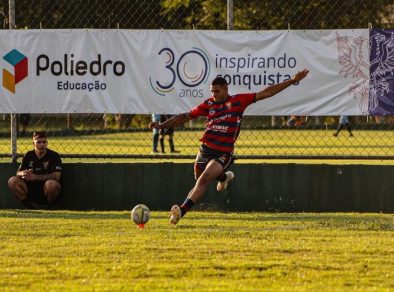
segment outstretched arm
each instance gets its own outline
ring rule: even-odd
[[[297,83],[307,76],[309,72],[309,70],[305,69],[301,71],[300,71],[293,76],[292,78],[280,83],[269,86],[264,89],[256,94],[256,101],[262,100],[263,99],[268,98],[280,92],[291,85],[295,83]]]
[[[167,128],[171,128],[179,126],[188,121],[191,120],[189,113],[181,113],[183,114],[176,115],[162,123],[155,122],[151,122],[149,125],[150,130],[151,129],[154,128],[158,129]]]

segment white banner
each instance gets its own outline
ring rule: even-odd
[[[256,115],[358,115],[367,113],[369,73],[368,38],[370,32],[366,29],[356,30],[262,31],[214,31],[118,30],[28,30],[0,31],[0,74],[2,82],[0,89],[0,113],[179,113],[188,111],[210,96],[210,81],[219,74],[230,83],[230,94],[260,91],[267,86],[288,79],[298,71],[307,68],[311,73],[298,85],[294,85],[273,97],[250,106],[246,113]]]

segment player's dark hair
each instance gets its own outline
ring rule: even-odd
[[[221,77],[217,77],[212,81],[211,85],[228,85],[227,80],[226,82],[225,78]]]
[[[47,138],[47,135],[45,131],[35,131],[33,134],[33,139],[42,138]]]

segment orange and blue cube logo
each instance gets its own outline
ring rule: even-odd
[[[13,93],[15,93],[16,84],[17,84],[28,76],[28,58],[16,49],[13,49],[2,58],[14,67],[14,74],[3,68],[3,86],[8,90]]]

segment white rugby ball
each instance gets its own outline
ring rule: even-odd
[[[149,221],[150,217],[150,211],[148,207],[146,205],[142,204],[138,204],[132,209],[131,213],[131,217],[135,224],[139,225],[141,224],[145,224]]]

